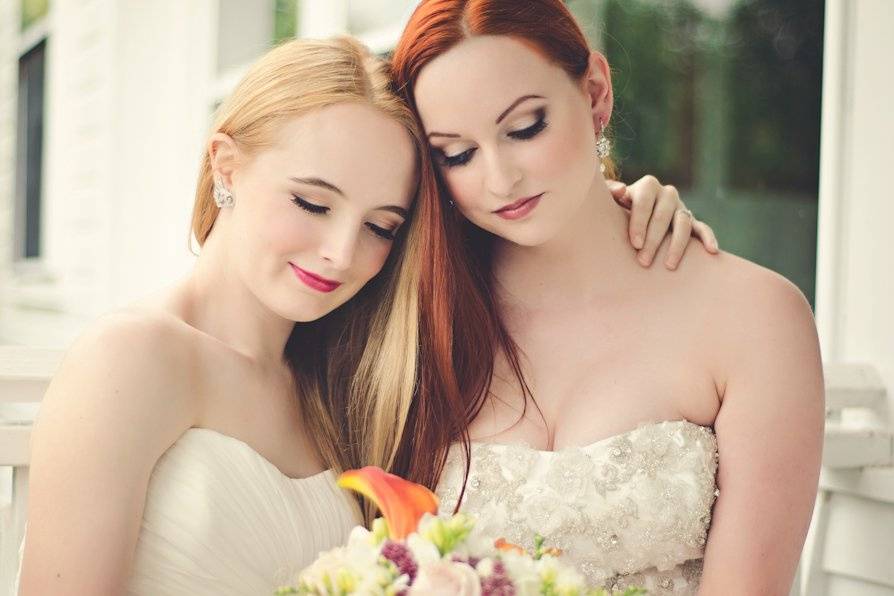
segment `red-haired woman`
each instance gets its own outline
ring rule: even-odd
[[[528,546],[539,532],[590,579],[613,589],[639,584],[654,593],[788,594],[809,521],[818,478],[823,426],[823,382],[817,337],[810,307],[795,286],[774,273],[726,253],[714,258],[695,250],[675,272],[644,270],[626,245],[624,214],[613,205],[603,169],[613,98],[609,65],[599,52],[591,52],[580,29],[561,0],[423,0],[411,18],[393,56],[394,79],[420,117],[439,169],[443,199],[439,207],[452,258],[422,271],[424,344],[418,398],[411,410],[396,464],[397,471],[438,488],[444,508],[458,506],[479,516],[484,530]],[[675,248],[662,247],[656,258],[666,259]]]

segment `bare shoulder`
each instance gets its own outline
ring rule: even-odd
[[[817,332],[811,306],[798,287],[780,274],[747,260],[728,253],[713,255],[697,255],[684,283],[688,286],[684,292],[698,309],[699,333],[710,347],[705,356],[713,365],[718,386],[723,387],[738,372],[767,371],[776,366],[791,368],[798,366],[821,370]]]
[[[797,330],[814,329],[813,314],[809,303],[798,287],[783,276],[769,269],[747,260],[728,253],[722,253],[714,257],[708,257],[707,264],[704,268],[706,284],[700,287],[711,297],[714,308],[712,314],[718,322],[724,323],[727,330],[737,329],[752,333],[767,332],[786,333]]]
[[[187,389],[192,381],[190,359],[192,349],[187,331],[161,312],[130,310],[102,317],[76,341],[65,357],[44,398],[32,433],[28,539],[25,545],[21,582],[23,594],[67,593],[122,594],[138,533],[150,476],[160,457],[195,420],[196,401]]]
[[[196,384],[191,365],[193,348],[188,335],[173,317],[167,317],[162,314],[134,309],[121,311],[100,317],[69,349],[43,400],[35,431],[39,439],[41,428],[57,413],[67,418],[74,411],[89,412],[104,424],[125,424],[140,421],[156,431],[169,426],[175,432],[188,423],[195,406],[190,386]]]

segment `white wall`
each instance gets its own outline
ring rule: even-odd
[[[17,96],[18,58],[19,3],[13,0],[0,0],[0,255],[10,254],[12,250],[13,224],[13,204],[14,182]],[[8,259],[0,258],[0,296],[6,294],[9,264]]]
[[[118,0],[116,55],[113,67],[116,84],[114,118],[114,166],[111,170],[113,192],[108,194],[104,210],[113,223],[106,241],[106,254],[110,283],[107,299],[110,306],[120,305],[151,292],[185,272],[194,260],[188,249],[189,229],[196,179],[213,106],[212,88],[216,71],[216,2],[209,0],[152,0]]]
[[[216,65],[217,0],[54,0],[51,4],[47,52],[43,206],[43,257],[37,267],[0,269],[0,343],[64,346],[95,316],[156,289],[186,271],[194,259],[188,250],[189,222],[202,146],[210,121]],[[0,117],[15,108],[18,36],[18,18],[8,18],[20,0],[0,0]],[[14,122],[0,118],[0,233],[12,230],[14,148],[9,143],[15,133]],[[0,260],[8,266],[10,233],[2,233]]]

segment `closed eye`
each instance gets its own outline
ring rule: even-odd
[[[535,123],[523,129],[513,131],[508,133],[508,136],[515,139],[526,140],[533,138],[541,132],[548,126],[545,117],[545,112],[542,110],[538,110],[537,115],[537,119]]]
[[[327,207],[315,204],[308,201],[297,195],[293,195],[292,201],[298,206],[309,213],[316,214],[323,214],[331,210]]]
[[[471,148],[458,154],[452,155],[448,155],[441,149],[436,150],[438,159],[442,165],[449,168],[465,165],[470,161],[476,149],[477,148]]]
[[[383,239],[391,241],[395,239],[397,229],[386,229],[379,226],[371,223],[367,223],[366,225],[369,230],[377,236]]]

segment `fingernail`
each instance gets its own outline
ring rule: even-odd
[[[641,253],[638,257],[639,262],[643,265],[648,267],[651,263],[651,258],[646,255],[642,254]]]
[[[633,242],[634,246],[638,249],[642,248],[643,244],[643,237],[640,235],[636,235],[633,240]]]

